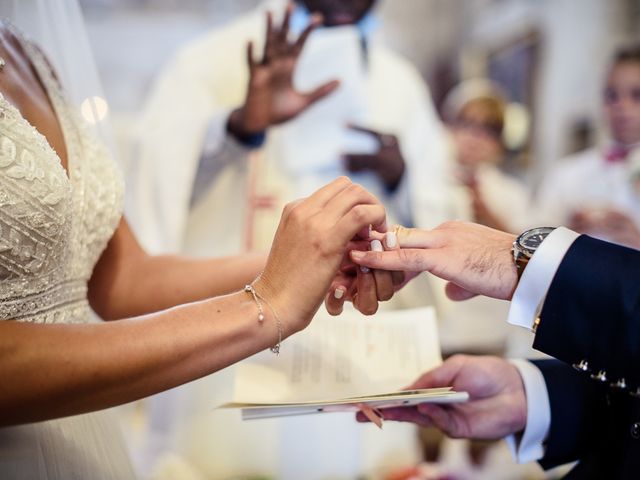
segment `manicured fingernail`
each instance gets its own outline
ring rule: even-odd
[[[364,259],[364,252],[356,250],[352,250],[351,253],[351,255],[352,259],[356,260],[360,260]]]
[[[334,295],[335,299],[340,299],[344,297],[345,291],[343,288],[338,288],[334,291]]]
[[[387,232],[386,235],[386,244],[388,248],[395,248],[397,245],[397,236],[395,232]]]
[[[360,269],[362,273],[369,273],[370,271],[370,269],[369,268],[365,266],[361,266]]]

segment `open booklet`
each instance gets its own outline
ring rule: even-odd
[[[233,400],[219,408],[241,408],[243,419],[252,419],[334,412],[355,411],[365,408],[381,408],[411,405],[428,402],[446,403],[467,401],[468,395],[464,392],[456,392],[449,388],[406,391],[401,390],[425,372],[442,363],[435,316],[432,307],[381,312],[372,317],[366,317],[345,305],[345,311],[340,317],[331,317],[322,309],[307,329],[287,339],[282,345],[280,357],[266,351],[253,356],[236,367]]]

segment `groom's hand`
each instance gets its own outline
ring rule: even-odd
[[[463,300],[478,294],[500,299],[511,299],[518,280],[516,267],[511,250],[516,236],[476,224],[460,222],[447,222],[432,230],[396,228],[400,249],[388,252],[369,252],[353,251],[350,256],[356,264],[370,268],[398,271],[429,272],[450,282],[447,286],[447,295],[454,300]]]
[[[526,425],[527,413],[526,397],[523,383],[517,368],[505,360],[495,357],[476,357],[457,355],[450,358],[439,367],[425,374],[407,389],[411,390],[444,387],[451,387],[456,391],[466,391],[470,398],[468,402],[456,404],[442,405],[425,403],[414,407],[402,407],[382,410],[384,420],[409,422],[424,426],[434,426],[452,438],[500,439],[510,434],[523,431]],[[367,422],[366,418],[360,412],[357,416],[358,421]]]
[[[250,76],[247,94],[244,105],[231,113],[228,123],[228,130],[238,138],[244,138],[263,133],[267,128],[293,119],[311,106],[337,89],[339,82],[335,80],[319,86],[311,92],[300,92],[293,86],[293,77],[300,55],[309,36],[323,21],[321,16],[315,15],[310,24],[294,42],[289,40],[289,25],[293,7],[291,3],[287,8],[281,26],[275,26],[271,12],[266,13],[266,38],[262,58],[258,59],[254,58],[254,47],[251,41],[247,46],[247,60]]]

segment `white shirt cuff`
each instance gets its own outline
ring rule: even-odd
[[[580,234],[563,227],[559,227],[550,233],[541,244],[526,266],[513,296],[508,315],[508,323],[526,328],[531,330],[539,311],[540,306],[545,298],[552,281],[566,253],[576,239]]]
[[[509,435],[505,440],[515,460],[519,463],[526,463],[540,460],[544,455],[544,442],[548,436],[551,419],[550,407],[547,388],[541,371],[532,363],[524,360],[509,360],[520,372],[524,387],[527,403],[527,418],[525,430],[520,438],[516,438],[516,435]]]

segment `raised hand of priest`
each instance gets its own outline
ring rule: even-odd
[[[246,98],[243,106],[232,112],[228,122],[228,130],[238,138],[248,138],[262,133],[271,126],[283,123],[296,117],[312,105],[337,89],[340,84],[336,79],[319,86],[311,92],[298,92],[293,84],[294,73],[301,53],[309,36],[323,21],[322,16],[314,15],[310,24],[295,41],[289,40],[290,26],[290,18],[294,7],[291,3],[287,8],[281,25],[275,27],[271,11],[266,14],[266,35],[264,51],[261,59],[255,59],[253,41],[247,44],[247,60],[250,76]]]

